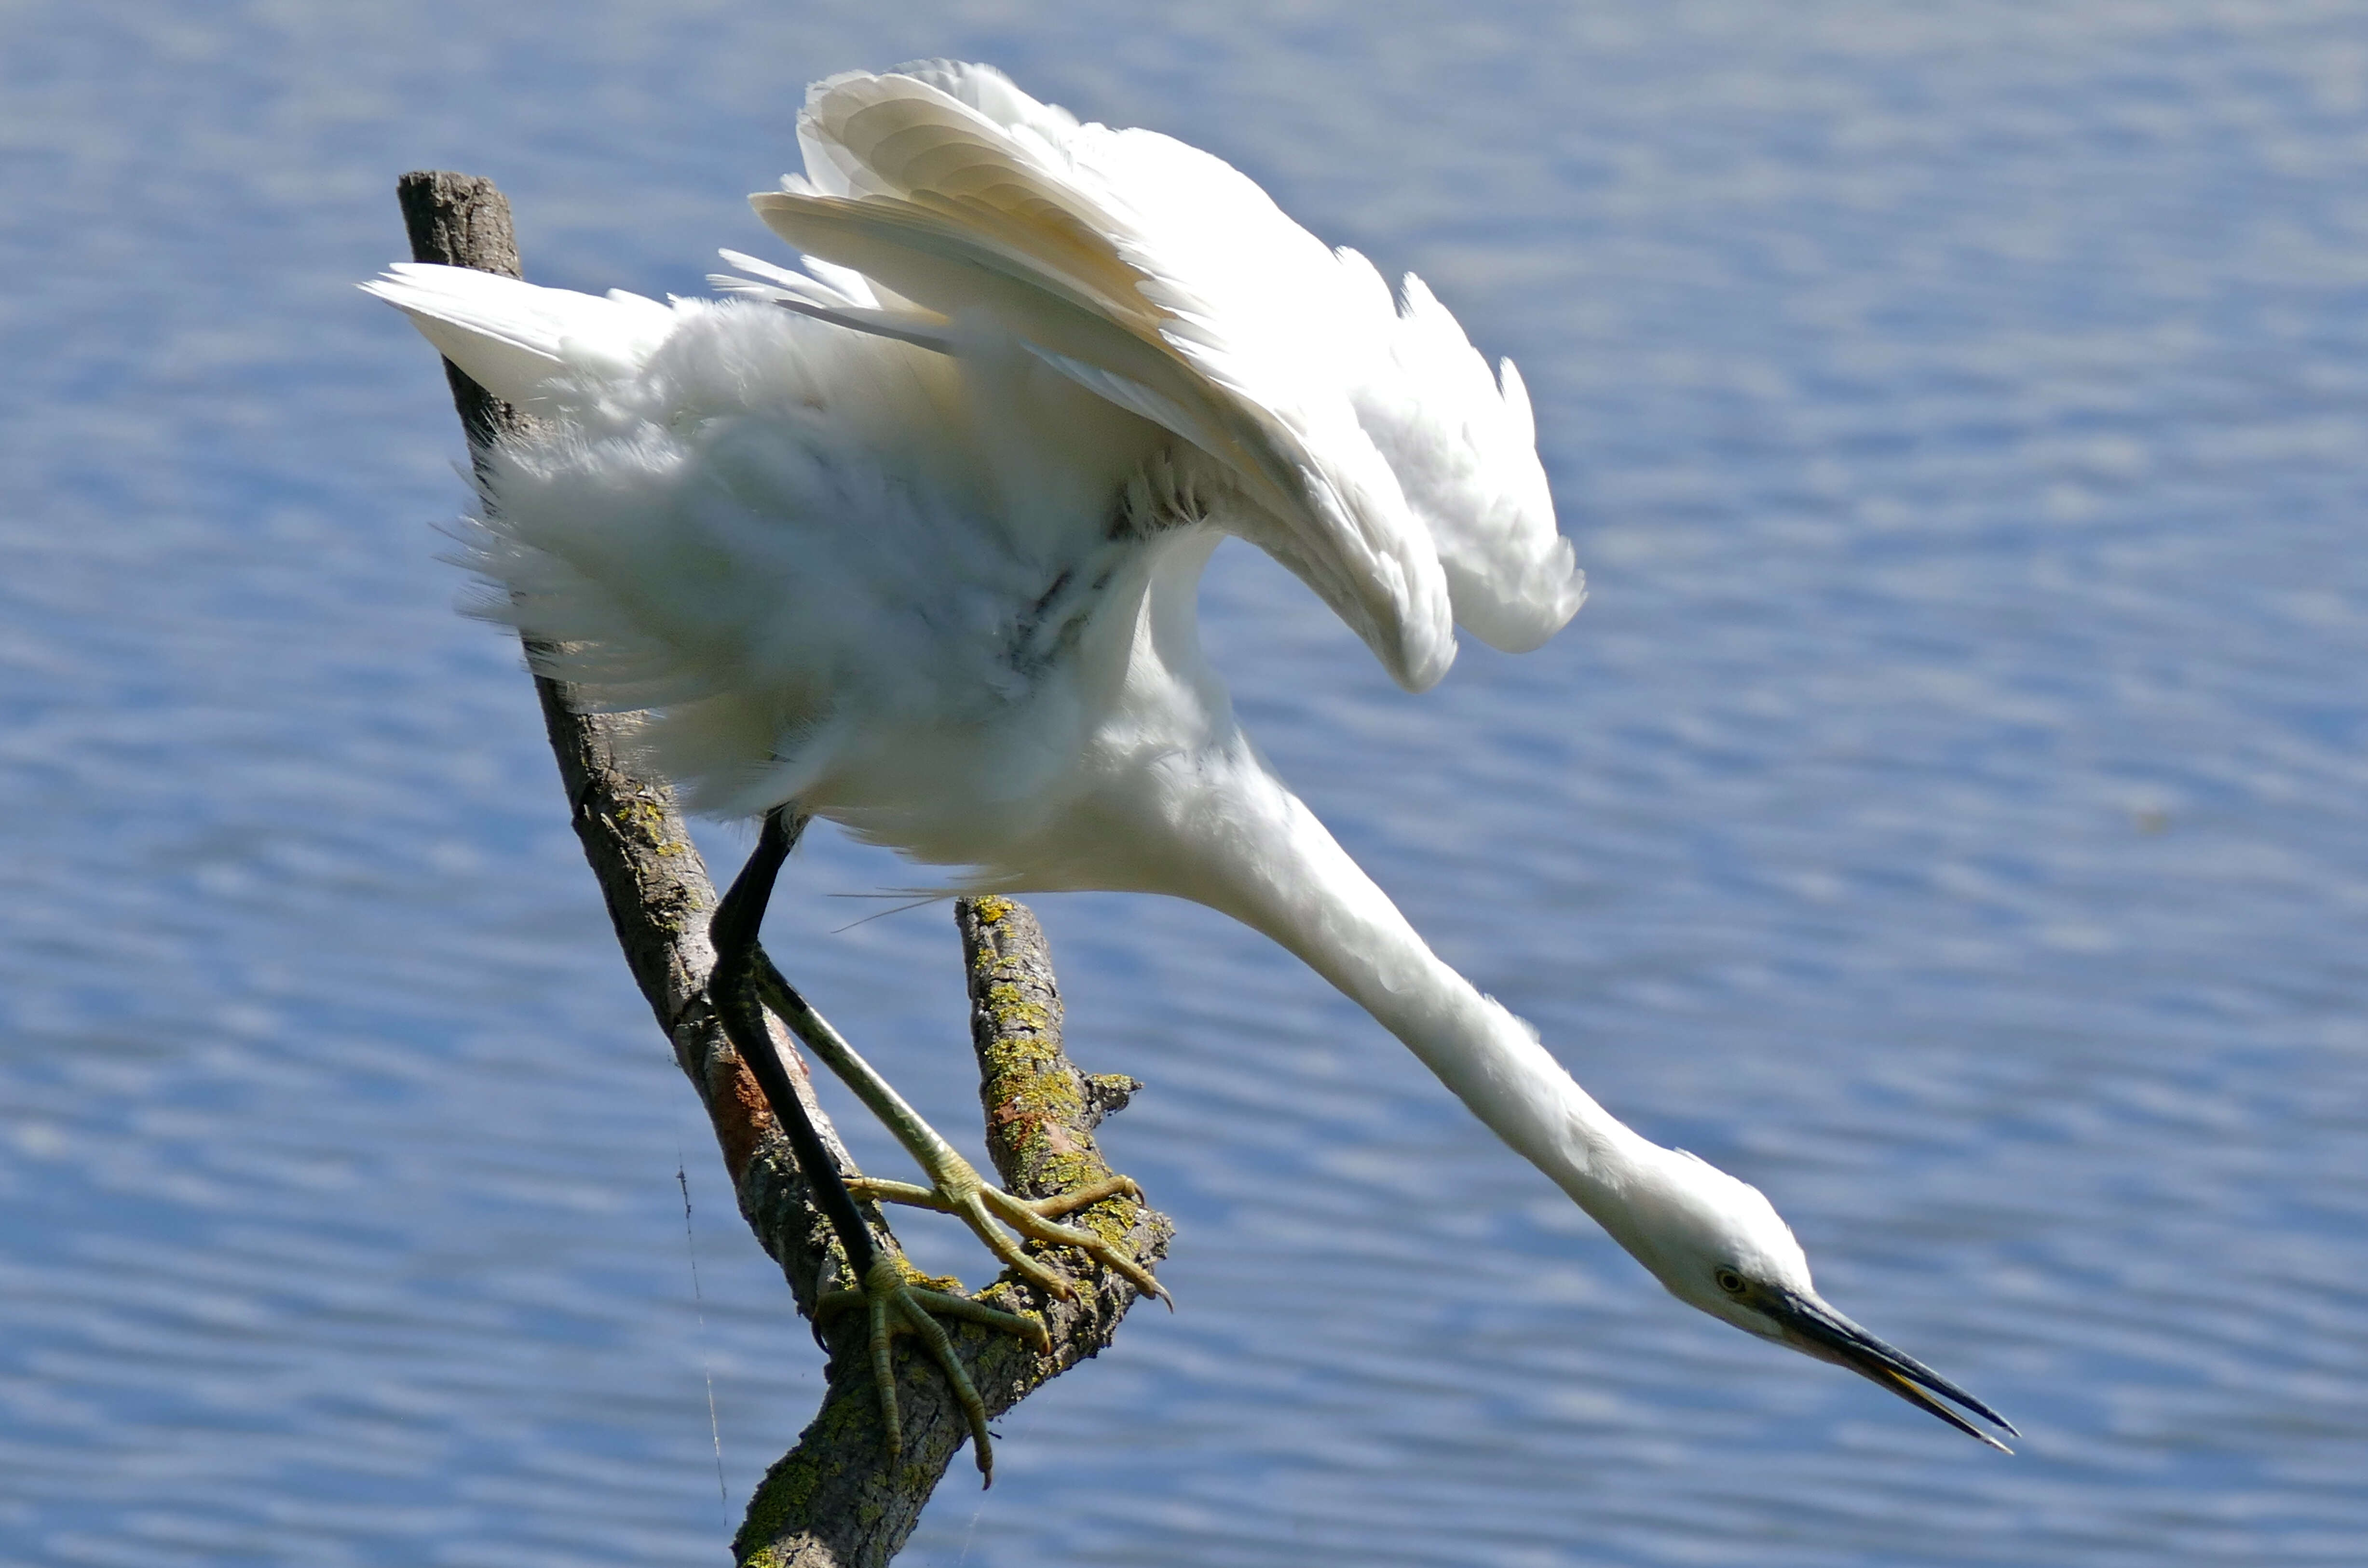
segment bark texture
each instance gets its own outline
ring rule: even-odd
[[[538,674],[535,683],[576,833],[600,887],[629,967],[705,1108],[742,1212],[761,1245],[782,1267],[800,1312],[810,1316],[817,1291],[842,1283],[843,1261],[757,1085],[717,1022],[706,991],[714,959],[707,930],[718,896],[667,783],[636,775],[623,743],[630,720],[577,711],[566,685]],[[812,1424],[758,1486],[733,1547],[738,1562],[759,1568],[870,1568],[894,1558],[967,1433],[962,1415],[935,1368],[905,1347],[896,1356],[905,1452],[892,1470],[857,1313],[832,1327],[825,1403]],[[1030,911],[1008,898],[958,900],[990,1158],[1010,1190],[1023,1197],[1048,1197],[1110,1176],[1091,1132],[1138,1085],[1079,1073],[1062,1051],[1060,1000],[1041,930]],[[1042,1312],[1053,1339],[1050,1355],[980,1327],[949,1324],[954,1343],[991,1413],[998,1413],[1109,1343],[1135,1290],[1066,1251],[1052,1261],[1080,1286],[1076,1299],[1053,1302],[1007,1275],[981,1296],[1010,1311]],[[402,176],[397,191],[416,259],[522,277],[507,202],[490,179],[425,170]],[[1166,1217],[1131,1199],[1110,1199],[1069,1218],[1155,1261],[1173,1232]],[[446,370],[473,457],[529,423],[447,361]],[[845,1174],[854,1169],[813,1091],[805,1063],[776,1021],[774,1043],[797,1093]],[[901,1262],[901,1248],[868,1207],[876,1242]]]

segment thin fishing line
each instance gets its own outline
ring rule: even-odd
[[[698,1323],[702,1374],[705,1383],[719,1491],[719,1506],[729,1525],[729,1502],[720,1440],[720,1427],[712,1386],[712,1369],[704,1336],[703,1296],[698,1272],[690,1197],[688,1189],[687,1172],[679,1148],[677,1152],[677,1181],[683,1200],[687,1243]]]

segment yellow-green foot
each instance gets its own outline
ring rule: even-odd
[[[1128,1252],[1091,1232],[1056,1222],[1062,1216],[1117,1195],[1141,1199],[1140,1187],[1121,1175],[1044,1199],[1024,1200],[985,1182],[968,1163],[946,1150],[934,1162],[937,1185],[931,1187],[867,1177],[850,1178],[848,1188],[858,1198],[931,1209],[959,1217],[1000,1260],[1031,1283],[1056,1298],[1067,1299],[1076,1294],[1074,1282],[1042,1260],[1023,1251],[1003,1226],[1007,1223],[1023,1238],[1046,1244],[1077,1248],[1100,1267],[1117,1272],[1142,1292],[1174,1305],[1167,1290]]]
[[[802,997],[757,950],[753,959],[754,980],[766,1003],[820,1060],[849,1086],[932,1179],[930,1187],[860,1176],[846,1181],[847,1191],[857,1197],[933,1209],[961,1218],[996,1256],[1027,1280],[1058,1299],[1076,1295],[1072,1282],[1041,1260],[1028,1256],[1001,1226],[1007,1223],[1030,1242],[1076,1248],[1095,1263],[1127,1278],[1138,1290],[1174,1304],[1168,1292],[1131,1255],[1090,1232],[1057,1223],[1058,1217],[1113,1196],[1141,1197],[1133,1179],[1117,1176],[1065,1194],[1032,1201],[1019,1199],[991,1186]]]
[[[868,1319],[868,1349],[892,1461],[902,1454],[902,1433],[893,1372],[893,1344],[899,1335],[914,1335],[945,1375],[969,1422],[977,1466],[986,1484],[992,1484],[992,1454],[985,1405],[937,1317],[945,1315],[1020,1336],[1041,1353],[1051,1350],[1050,1335],[1042,1320],[1001,1311],[966,1298],[909,1283],[899,1263],[883,1255],[875,1259],[859,1289],[825,1292],[815,1304],[816,1325],[853,1310],[864,1310]]]

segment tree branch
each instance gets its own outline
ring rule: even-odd
[[[844,1271],[829,1231],[753,1078],[722,1031],[707,995],[715,890],[666,783],[636,775],[622,743],[630,720],[578,711],[566,685],[538,674],[536,686],[575,824],[632,971],[706,1109],[744,1218],[788,1278],[800,1312],[811,1315],[817,1290]],[[900,1353],[897,1378],[905,1442],[902,1462],[891,1471],[858,1314],[848,1314],[827,1338],[826,1393],[819,1414],[757,1489],[733,1550],[749,1568],[868,1568],[887,1562],[905,1543],[968,1428],[943,1380],[923,1358]],[[1060,1000],[1040,927],[1027,908],[1006,898],[958,900],[989,1155],[1009,1189],[1023,1197],[1050,1197],[1109,1176],[1091,1130],[1139,1085],[1080,1074],[1062,1051]],[[981,1296],[1008,1310],[1042,1312],[1053,1338],[1047,1356],[985,1328],[949,1324],[955,1344],[991,1414],[1001,1414],[1049,1379],[1108,1345],[1135,1290],[1066,1250],[1053,1261],[1081,1287],[1073,1301],[1050,1301],[1008,1274]],[[507,201],[491,181],[448,172],[413,172],[397,187],[416,260],[522,276]],[[481,480],[487,447],[531,428],[519,410],[496,400],[448,361],[445,368]],[[1131,1199],[1110,1199],[1070,1217],[1152,1262],[1163,1255],[1173,1228],[1166,1217]],[[777,1022],[771,1029],[785,1070],[844,1173],[854,1167],[814,1096],[804,1062]],[[902,1260],[893,1233],[867,1209],[879,1244]]]

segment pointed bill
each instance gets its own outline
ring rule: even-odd
[[[1990,1447],[2010,1454],[2013,1450],[1942,1401],[1963,1407],[2009,1436],[2021,1436],[2015,1427],[1995,1410],[1928,1367],[1876,1337],[1814,1295],[1773,1290],[1752,1304],[1779,1324],[1783,1339],[1806,1354],[1848,1368]]]

